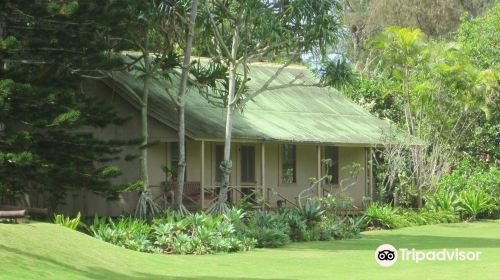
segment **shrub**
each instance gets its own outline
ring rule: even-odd
[[[249,221],[248,228],[246,234],[247,236],[256,240],[256,247],[278,247],[283,246],[290,241],[289,234],[289,228],[286,222],[285,215],[282,213],[272,213],[264,211],[259,210],[254,212],[254,214]]]
[[[202,213],[195,213],[184,217],[169,211],[165,217],[154,219],[151,226],[144,221],[131,218],[121,218],[116,221],[97,217],[89,228],[92,235],[99,239],[126,248],[138,251],[162,253],[183,254],[205,254],[221,252],[245,251],[255,247],[256,240],[237,232],[233,222],[244,217],[244,213],[240,211],[234,211],[231,217],[220,215],[215,216]]]
[[[459,209],[463,217],[468,220],[475,220],[479,214],[490,212],[496,208],[494,198],[483,190],[465,190],[460,193],[459,198]]]
[[[151,227],[145,221],[131,218],[122,217],[116,221],[110,218],[107,220],[104,218],[99,218],[96,216],[92,224],[89,228],[89,230],[93,236],[99,239],[116,245],[122,247],[133,250],[145,252],[154,252],[156,251],[150,239]]]
[[[454,171],[444,176],[439,183],[439,189],[443,189],[447,191],[453,190],[456,194],[463,190],[478,189],[482,190],[491,195],[496,196],[500,193],[500,170],[495,166],[487,167],[481,164],[475,164],[468,160],[462,160]]]
[[[458,210],[459,199],[453,190],[441,189],[431,195],[426,196],[425,200],[426,202],[426,208],[436,211],[445,211],[453,213],[457,212]]]
[[[394,217],[397,211],[391,205],[387,204],[381,204],[377,202],[373,203],[366,209],[365,214],[368,219],[368,222],[373,226],[378,227],[391,228],[395,228]]]
[[[308,227],[306,221],[301,213],[295,209],[291,209],[293,210],[283,211],[283,209],[281,214],[288,225],[289,230],[289,234],[290,240],[295,241],[305,241],[308,233]]]
[[[335,215],[337,212],[338,207],[337,198],[331,194],[329,192],[327,195],[319,199],[320,202],[326,215]]]
[[[459,218],[455,212],[447,211],[435,211],[423,208],[420,212],[420,216],[428,223],[425,224],[429,224],[450,223],[454,223],[459,222]]]
[[[229,252],[249,250],[255,246],[256,241],[243,235],[235,230],[237,225],[241,229],[245,228],[242,220],[245,215],[243,211],[233,209],[226,215],[221,215],[215,216],[202,213],[196,213],[183,217],[176,215],[170,215],[165,219],[158,219],[154,221],[153,228],[155,244],[159,246],[163,252],[178,254],[203,254],[219,252]]]
[[[307,225],[311,227],[316,223],[320,222],[322,215],[326,212],[322,208],[320,201],[316,200],[309,199],[302,208],[299,208],[299,212],[300,214],[304,219]]]
[[[287,233],[281,229],[277,228],[271,228],[266,227],[262,228],[257,228],[250,231],[250,236],[257,241],[256,247],[263,248],[271,248],[280,247],[286,245],[290,241],[289,237]]]
[[[338,239],[343,239],[354,238],[359,237],[359,233],[365,228],[367,218],[363,215],[364,216],[348,217],[349,216],[339,219],[332,219],[330,218],[326,219],[321,223],[322,233],[319,240],[330,240],[331,238]]]
[[[69,218],[62,214],[55,215],[54,218],[54,223],[60,225],[64,226],[73,230],[76,230],[81,223],[80,218],[81,220],[81,214],[82,213],[78,212],[76,217],[72,219]]]
[[[394,228],[400,228],[410,226],[426,225],[444,223],[449,223],[458,222],[459,220],[456,214],[453,212],[441,210],[437,210],[428,208],[424,208],[418,211],[410,210],[400,210],[398,215],[395,216],[397,217],[393,223]]]
[[[494,165],[488,166],[483,163],[465,159],[460,162],[454,171],[444,176],[439,183],[438,190],[435,195],[427,197],[427,202],[430,208],[436,208],[442,210],[452,211],[453,205],[455,213],[460,213],[463,219],[473,220],[479,217],[488,217],[492,218],[497,217],[500,213],[500,170]],[[456,195],[451,206],[445,206],[448,204],[447,200],[453,196],[454,192]]]

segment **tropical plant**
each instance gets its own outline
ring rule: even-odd
[[[249,221],[248,228],[246,234],[247,236],[256,240],[256,247],[278,247],[282,246],[286,244],[290,241],[289,234],[289,230],[285,219],[283,214],[267,212],[260,210],[256,210]]]
[[[305,221],[308,226],[311,226],[320,221],[322,216],[325,212],[325,211],[322,206],[320,201],[318,200],[309,199],[298,211]]]
[[[438,210],[426,208],[423,208],[417,211],[406,209],[401,209],[396,216],[393,222],[393,228],[400,228],[410,226],[428,225],[432,224],[447,223],[453,223],[459,221],[458,217],[456,213],[444,210]]]
[[[393,228],[394,226],[393,219],[397,212],[397,209],[394,209],[391,205],[387,204],[381,204],[377,202],[374,202],[366,209],[365,214],[369,222],[373,226],[378,227]]]
[[[61,225],[73,230],[76,230],[81,223],[80,218],[81,220],[81,214],[82,213],[78,212],[75,218],[71,218],[62,214],[58,214],[54,216],[54,223],[60,225]]]
[[[451,213],[455,213],[458,209],[459,200],[457,196],[453,190],[440,189],[433,194],[426,196],[426,202],[425,206],[429,209],[436,211],[447,211]]]
[[[342,239],[355,238],[359,237],[360,233],[366,226],[367,219],[365,215],[360,215],[362,216],[346,217],[340,220],[335,220],[331,223],[329,228],[331,236],[336,239]]]
[[[131,218],[132,217],[122,217],[117,220],[101,218],[96,216],[92,224],[88,227],[91,234],[96,238],[128,249],[146,252],[153,252],[155,251],[149,239],[151,228],[145,221]]]
[[[468,220],[475,220],[479,214],[488,213],[486,212],[491,211],[496,208],[493,197],[482,190],[463,190],[459,195],[459,210],[464,218]]]
[[[288,225],[289,229],[289,234],[290,240],[295,241],[305,241],[307,233],[308,227],[305,219],[301,212],[294,209],[290,210],[284,208],[280,210],[279,215],[281,215]]]
[[[245,214],[242,210],[232,209],[224,216],[220,215],[216,216],[199,213],[191,214],[184,217],[178,215],[173,218],[159,219],[155,220],[153,228],[155,232],[156,240],[155,244],[159,244],[163,248],[164,252],[180,254],[204,254],[218,252],[230,252],[248,250],[255,246],[255,240],[249,238],[243,233],[246,227],[243,221]]]

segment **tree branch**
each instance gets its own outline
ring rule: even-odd
[[[207,10],[209,17],[210,22],[214,30],[215,37],[218,42],[222,47],[223,51],[224,52],[226,57],[230,58],[231,57],[231,53],[228,48],[223,39],[213,18],[213,16],[211,12],[210,12],[207,7]]]
[[[263,92],[269,90],[271,83],[281,74],[283,70],[287,67],[301,55],[298,53],[296,53],[290,57],[289,58],[287,62],[280,66],[272,76],[258,89],[248,96],[240,103],[243,108],[245,104]],[[285,84],[287,85],[275,86],[271,87],[271,90],[283,88],[291,86],[291,84]],[[297,79],[295,79],[291,81],[293,82]]]

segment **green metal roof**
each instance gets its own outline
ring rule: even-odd
[[[270,141],[369,145],[381,144],[383,131],[389,127],[387,123],[373,116],[336,91],[321,87],[294,86],[283,89],[263,92],[252,101],[247,103],[243,112],[235,112],[233,123],[233,139],[238,139]],[[186,107],[185,111],[186,129],[186,134],[193,139],[223,139],[225,130],[225,109],[210,104],[192,87],[186,95]],[[150,89],[149,104],[149,114],[170,127],[177,128],[177,114],[175,106],[164,89],[169,88],[172,93],[176,94],[177,85],[161,80],[155,80]],[[265,82],[275,71],[277,66],[272,64],[257,63],[250,65],[250,77],[249,88],[254,89]],[[289,66],[280,75],[271,85],[277,85],[287,83],[302,73],[301,80],[309,84],[313,83],[315,79],[311,73],[304,67],[298,66]],[[142,92],[142,81],[129,72],[115,72],[113,75],[114,85],[119,89],[125,86],[138,92]],[[136,106],[133,99],[123,90],[118,90],[121,96]]]

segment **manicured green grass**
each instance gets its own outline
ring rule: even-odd
[[[97,240],[84,234],[51,224],[37,223],[14,225],[0,224],[0,279],[196,279],[394,279],[499,279],[500,271],[500,221],[486,221],[477,223],[449,224],[408,228],[399,230],[370,232],[364,233],[361,239],[325,242],[296,243],[280,249],[258,249],[250,252],[204,256],[186,256],[156,255],[136,252],[120,248]],[[482,255],[479,261],[432,262],[428,261],[418,263],[400,262],[389,268],[379,267],[374,260],[374,249],[384,243],[393,244],[396,248],[403,247],[430,250],[446,248],[481,251]]]

